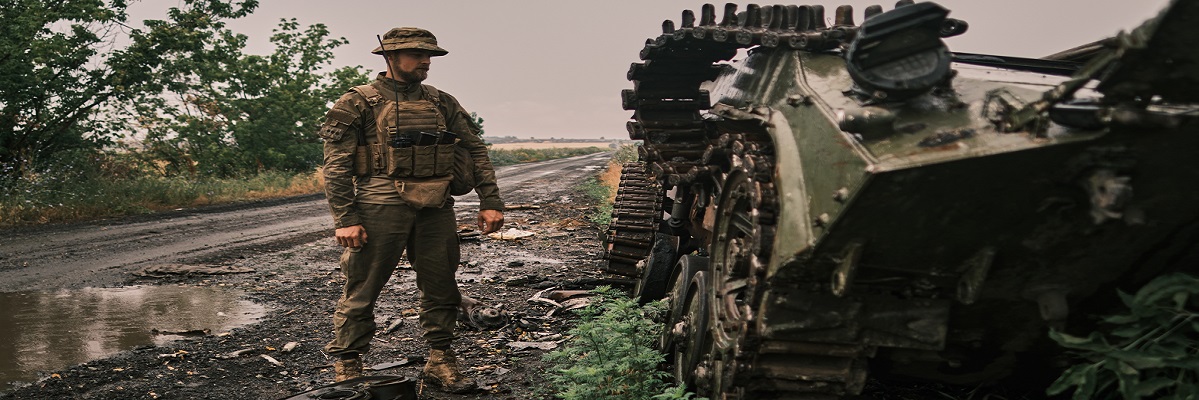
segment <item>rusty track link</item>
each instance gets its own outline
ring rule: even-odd
[[[843,45],[856,34],[851,7],[838,7],[835,26],[825,26],[823,6],[750,6],[740,14],[735,4],[726,4],[718,23],[716,6],[705,4],[698,18],[691,10],[684,11],[678,27],[670,20],[663,22],[663,35],[649,40],[639,54],[644,63],[633,63],[626,75],[635,87],[622,92],[623,107],[635,113],[627,126],[631,139],[644,141],[640,154],[648,173],[662,187],[696,184],[708,186],[711,199],[730,212],[752,217],[751,225],[716,233],[710,248],[713,260],[709,298],[712,305],[710,331],[716,339],[707,352],[693,373],[696,386],[718,398],[835,398],[860,392],[866,375],[865,358],[872,349],[858,344],[809,342],[776,337],[764,338],[755,330],[754,309],[767,285],[764,272],[773,238],[777,199],[772,182],[775,173],[770,139],[719,131],[711,119],[701,113],[710,107],[709,93],[700,84],[716,79],[728,67],[716,63],[732,59],[738,50],[757,46],[808,51],[824,51]],[[644,239],[618,229],[608,235],[615,240]],[[648,254],[653,232],[637,248],[642,260]],[[609,266],[627,267],[629,260],[609,258]],[[648,204],[627,200],[621,209]],[[729,189],[738,193],[720,193]]]
[[[652,177],[642,163],[627,163],[622,166],[622,172],[616,198],[612,212],[612,220],[606,234],[605,257],[608,263],[603,267],[604,271],[618,275],[636,278],[642,276],[638,264],[647,257],[650,253],[658,223],[662,216],[663,193],[662,188]]]

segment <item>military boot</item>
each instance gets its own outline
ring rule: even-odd
[[[424,369],[424,375],[440,385],[447,391],[458,394],[467,393],[475,389],[477,386],[473,379],[467,378],[461,374],[456,358],[452,350],[431,349],[428,360]]]
[[[339,382],[363,376],[363,365],[360,357],[354,356],[352,357],[341,358],[334,362],[335,378],[335,382]]]

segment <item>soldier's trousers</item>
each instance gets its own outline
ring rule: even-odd
[[[394,271],[405,248],[416,275],[416,283],[420,293],[420,322],[424,331],[424,338],[431,348],[448,349],[454,337],[454,330],[461,296],[456,283],[455,274],[460,258],[455,215],[451,201],[445,207],[418,209],[402,205],[358,204],[359,210],[367,236],[367,243],[359,249],[345,249],[340,260],[341,269],[347,280],[341,297],[337,303],[333,319],[336,337],[325,346],[325,352],[332,355],[351,353],[365,354],[369,349],[375,331],[374,310],[377,298]]]

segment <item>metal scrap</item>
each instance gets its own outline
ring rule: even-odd
[[[464,228],[457,231],[457,234],[460,240],[477,240],[481,237],[481,233],[477,231],[472,228]]]
[[[588,290],[555,290],[545,294],[549,299],[557,301],[561,301],[574,298],[588,296],[592,295],[592,292]]]
[[[490,307],[480,301],[464,295],[460,303],[459,307],[461,311],[460,318],[473,327],[480,330],[500,328],[507,324],[509,319],[507,312],[498,307]]]
[[[407,358],[402,358],[397,361],[381,363],[371,366],[370,366],[365,369],[372,371],[379,371],[397,367],[407,365],[411,363],[411,360]]]
[[[550,305],[554,307],[543,317],[549,317],[562,310],[569,311],[585,307],[591,303],[592,292],[584,290],[554,290],[551,288],[540,291],[528,299],[528,301],[542,303]]]

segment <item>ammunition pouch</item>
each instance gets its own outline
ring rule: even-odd
[[[355,176],[361,179],[368,179],[373,174],[374,170],[371,158],[370,145],[358,145],[355,150],[353,164]]]
[[[447,176],[451,175],[455,162],[456,135],[450,132],[444,131],[434,133],[430,132],[410,131],[391,135],[387,150],[389,157],[387,165],[387,175],[392,178],[423,178]]]
[[[458,145],[458,134],[446,130],[439,90],[425,84],[425,99],[421,101],[402,101],[398,103],[388,103],[370,84],[353,87],[354,91],[366,98],[375,120],[377,141],[368,145],[363,137],[359,137],[359,144],[355,154],[355,174],[366,177],[379,174],[398,180],[396,184],[402,199],[411,205],[420,207],[441,206],[447,193],[457,196],[469,193],[478,185],[473,158],[468,150]]]
[[[409,206],[415,208],[439,208],[443,206],[448,196],[450,184],[452,178],[450,175],[422,179],[411,178],[395,181],[396,188],[402,201],[403,201]]]
[[[453,151],[454,161],[452,171],[453,178],[450,185],[450,191],[451,195],[458,196],[467,194],[474,190],[478,183],[474,176],[475,166],[473,158],[467,149],[460,146],[455,145]]]

